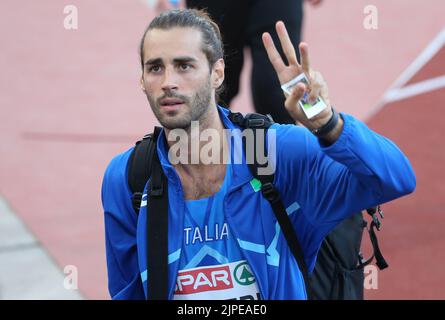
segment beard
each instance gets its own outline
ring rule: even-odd
[[[175,129],[183,129],[187,130],[191,126],[191,122],[201,120],[206,112],[209,108],[211,100],[211,93],[210,76],[208,80],[191,97],[178,94],[172,91],[166,91],[164,95],[156,99],[152,96],[148,94],[147,95],[148,100],[155,116],[161,125],[165,128],[170,130]],[[177,98],[182,100],[185,106],[177,111],[167,112],[161,112],[161,100],[166,98]]]

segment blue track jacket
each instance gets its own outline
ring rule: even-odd
[[[349,115],[343,114],[344,128],[338,140],[328,147],[323,146],[305,127],[275,124],[268,130],[276,130],[276,166],[274,183],[279,191],[302,248],[309,270],[313,271],[318,251],[325,236],[339,223],[350,215],[369,207],[384,203],[410,193],[415,189],[416,179],[409,161],[394,143],[370,130],[366,125]],[[225,198],[223,211],[230,227],[257,280],[262,299],[307,299],[303,278],[296,262],[284,238],[269,202],[248,183],[253,179],[247,164],[233,164],[233,179]],[[146,299],[147,282],[146,239],[147,196],[145,190],[139,216],[133,209],[127,178],[127,163],[133,148],[113,158],[107,168],[102,183],[102,201],[105,218],[106,248],[109,288],[112,299]],[[169,298],[173,298],[183,239],[184,197],[181,183],[178,174],[168,160],[166,138],[161,134],[158,140],[158,151],[162,167],[168,179],[169,215],[168,237],[169,285]],[[227,118],[228,110],[217,107],[225,128],[231,129],[237,127]]]

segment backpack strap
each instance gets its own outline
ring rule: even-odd
[[[137,142],[129,160],[128,181],[132,195],[132,199],[133,207],[138,215],[139,212],[142,196],[145,185],[151,176],[147,191],[147,271],[147,298],[150,300],[159,300],[168,299],[168,189],[167,180],[161,166],[157,151],[156,142],[163,128],[155,127],[153,134],[148,134],[141,140]]]
[[[269,202],[277,219],[289,247],[302,273],[304,280],[308,299],[312,299],[313,296],[310,282],[308,269],[304,257],[303,252],[284,205],[280,197],[279,191],[273,184],[274,178],[274,174],[268,175],[259,175],[258,170],[260,166],[257,161],[256,157],[254,156],[254,162],[248,165],[253,176],[261,182],[261,190],[262,194]],[[239,113],[233,113],[229,112],[229,119],[234,123],[245,129],[247,128],[256,130],[261,128],[264,135],[264,144],[266,141],[267,129],[274,123],[272,118],[268,114],[267,116],[253,113],[248,114],[244,117]],[[257,130],[254,135],[254,155],[257,154],[257,142],[256,135],[260,134]]]
[[[152,167],[154,152],[155,147],[156,149],[156,142],[153,138],[153,133],[151,133],[146,135],[140,140],[136,142],[135,147],[129,158],[128,169],[128,182],[132,196],[132,205],[137,215],[139,213],[140,205],[145,185],[149,178],[150,178]]]
[[[147,193],[148,198],[147,205],[147,242],[147,295],[149,300],[164,300],[168,299],[168,203],[168,190],[167,179],[163,171],[157,152],[157,148],[154,147],[151,177]],[[162,129],[155,126],[154,137],[155,142]]]
[[[278,221],[284,236],[291,251],[296,260],[299,267],[302,273],[304,280],[308,297],[311,300],[313,296],[310,281],[309,272],[304,257],[302,249],[292,225],[289,217],[281,199],[278,189],[268,180],[267,176],[257,175],[256,177],[262,184],[261,190],[263,195],[269,202],[273,210]]]
[[[370,208],[366,210],[368,214],[372,216],[372,221],[370,227],[368,231],[373,249],[373,255],[371,258],[375,256],[376,260],[376,264],[381,271],[389,266],[382,254],[378,243],[377,236],[375,232],[376,228],[379,232],[381,227],[381,222],[376,215],[378,211],[381,218],[384,218],[383,212],[379,206],[376,207]]]

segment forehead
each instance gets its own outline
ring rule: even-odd
[[[187,28],[176,27],[169,29],[153,29],[148,31],[145,37],[144,46],[144,62],[150,59],[158,58],[167,60],[179,56],[193,56],[198,60],[207,58],[202,50],[202,35],[200,31],[196,29],[187,27]]]

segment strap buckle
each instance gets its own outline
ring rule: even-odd
[[[268,182],[263,184],[261,190],[263,195],[269,202],[274,203],[280,200],[280,196],[278,191],[275,187],[271,182]]]
[[[151,180],[148,192],[149,197],[150,196],[159,197],[163,195],[164,187],[163,189],[163,185],[161,182],[158,186],[154,186],[153,184],[153,180],[152,182]]]
[[[264,128],[266,129],[271,126],[274,122],[270,114],[266,115],[263,115],[255,113],[249,113],[244,116],[242,113],[236,113],[230,112],[228,116],[230,120],[234,123],[244,128]]]
[[[262,128],[266,129],[270,127],[274,122],[271,116],[269,115],[264,115],[256,113],[248,113],[244,118],[246,128]]]
[[[384,218],[384,214],[382,210],[381,209],[380,205],[379,205],[376,207],[366,209],[367,213],[372,217],[372,223],[376,228],[379,232],[380,231],[382,224],[376,213],[378,213],[382,220]]]
[[[246,119],[246,127],[249,128],[255,128],[260,127],[260,128],[265,126],[265,120],[263,119],[257,119],[253,118],[251,119]]]

